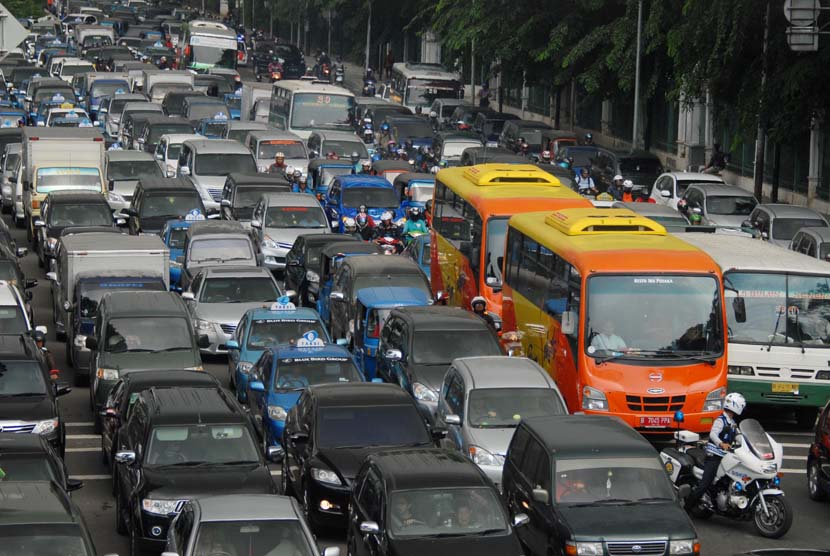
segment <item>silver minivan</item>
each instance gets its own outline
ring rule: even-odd
[[[223,188],[228,174],[234,172],[252,174],[257,174],[257,169],[255,159],[249,149],[235,140],[213,139],[190,139],[182,143],[177,170],[177,177],[189,176],[202,197],[206,209],[218,211]]]
[[[305,146],[300,137],[290,132],[270,130],[260,131],[255,130],[248,133],[245,144],[254,155],[259,172],[267,172],[269,168],[275,161],[275,155],[279,152],[284,153],[285,164],[300,169],[304,174],[308,166],[309,156]]]
[[[260,246],[264,257],[263,266],[273,271],[284,271],[286,255],[299,235],[313,233],[327,234],[331,232],[326,216],[319,202],[314,195],[303,193],[284,193],[264,193],[254,208],[251,224],[252,230]]]

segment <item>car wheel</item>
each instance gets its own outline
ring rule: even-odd
[[[808,464],[807,477],[809,499],[816,501],[822,501],[827,498],[827,494],[820,484],[820,471],[818,463],[816,460],[810,460]]]
[[[116,526],[116,530],[118,534],[123,535],[127,535],[127,528],[125,519],[123,506],[120,493],[116,492],[115,496],[116,502],[115,514]]]

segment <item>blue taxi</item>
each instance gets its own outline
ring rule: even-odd
[[[182,270],[182,264],[176,260],[184,254],[184,250],[186,234],[187,229],[193,224],[194,219],[187,220],[183,219],[171,219],[166,222],[161,234],[162,240],[168,248],[170,256],[169,270],[171,291],[181,291],[180,281]]]
[[[232,120],[240,120],[241,116],[241,94],[237,93],[225,93],[223,96],[223,101],[227,107],[229,112]]]
[[[355,317],[350,334],[353,344],[353,354],[360,369],[367,378],[374,379],[376,375],[376,369],[380,332],[388,316],[393,308],[405,306],[424,306],[433,304],[433,300],[421,289],[409,287],[382,287],[361,288],[357,293]]]
[[[284,346],[268,348],[251,369],[251,380],[248,384],[248,402],[255,425],[261,433],[266,454],[269,447],[276,447],[278,452],[282,450],[281,443],[287,413],[296,403],[305,388],[315,384],[332,383],[364,382],[365,378],[356,365],[351,353],[344,346],[328,345],[313,331],[298,339],[295,346]]]
[[[394,221],[405,216],[400,206],[400,200],[395,192],[394,186],[387,180],[378,176],[354,175],[345,175],[336,177],[326,193],[324,208],[329,219],[333,231],[341,233],[345,232],[344,221],[348,217],[355,218],[361,205],[367,207],[367,211],[375,222],[379,222],[383,213],[387,211],[391,212]]]
[[[219,139],[223,138],[228,126],[228,118],[226,114],[222,112],[218,112],[211,118],[206,118],[200,121],[195,132],[209,139]]]
[[[239,401],[244,403],[247,399],[248,376],[253,365],[267,348],[292,342],[309,332],[313,332],[326,344],[331,343],[328,333],[317,312],[309,308],[298,308],[284,296],[270,306],[248,310],[242,317],[232,337],[226,344],[228,351],[228,369],[231,386],[236,390]]]

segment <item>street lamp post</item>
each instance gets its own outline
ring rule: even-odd
[[[641,60],[641,46],[642,20],[643,0],[639,0],[638,5],[637,34],[636,41],[635,85],[634,88],[634,99],[632,141],[632,150],[637,149],[639,142],[639,123],[640,101],[640,82]]]
[[[366,35],[365,56],[365,66],[364,71],[367,72],[370,66],[370,45],[371,29],[372,9],[372,5],[371,0],[369,0],[368,5],[368,12],[367,31]]]

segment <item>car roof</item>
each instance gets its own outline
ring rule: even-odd
[[[107,203],[106,197],[100,192],[88,191],[58,191],[47,194],[50,204],[79,204],[102,203]]]
[[[182,143],[187,140],[191,139],[195,139],[200,137],[199,135],[194,133],[187,134],[175,133],[170,134],[166,134],[162,135],[159,139],[160,142],[166,140],[175,144]]]
[[[812,236],[817,239],[821,242],[830,242],[830,227],[802,227],[798,231]]]
[[[410,321],[416,330],[420,331],[429,330],[489,330],[488,325],[482,318],[469,311],[457,307],[438,305],[416,306],[402,307],[395,309],[393,313]]]
[[[35,353],[37,349],[34,344],[34,340],[26,334],[4,334],[0,336],[0,361],[5,360],[26,360],[37,361]]]
[[[541,129],[545,130],[549,129],[553,129],[551,126],[545,123],[534,120],[510,120],[509,122],[514,125],[515,125],[520,129]]]
[[[5,281],[0,281],[0,306],[8,306],[13,305],[15,306],[19,304],[19,297],[15,295],[14,291],[16,288],[11,284]]]
[[[41,481],[11,481],[9,482],[0,482],[0,525],[57,524],[70,524],[78,522],[69,499],[61,490],[59,486],[51,482]]]
[[[754,197],[752,193],[739,187],[739,186],[722,183],[713,182],[711,183],[695,183],[688,186],[700,189],[706,196],[735,196]]]
[[[143,315],[163,317],[178,317],[187,315],[184,305],[179,296],[172,292],[166,291],[129,291],[116,291],[105,293],[100,304],[106,304],[110,318],[122,316],[129,317]]]
[[[762,208],[768,210],[775,218],[798,218],[811,217],[825,219],[820,214],[813,209],[807,207],[785,204],[775,204],[770,203],[766,204],[759,204],[757,208]]]
[[[251,131],[260,130],[267,130],[271,129],[268,124],[264,122],[243,120],[230,120],[228,123],[228,128],[231,130],[253,130]]]
[[[250,316],[252,320],[261,320],[265,319],[272,320],[284,320],[288,321],[299,320],[314,320],[316,321],[320,319],[319,315],[315,309],[303,307],[297,307],[292,310],[280,310],[274,311],[270,310],[269,306],[266,305],[260,308],[250,309],[247,312]]]
[[[357,293],[357,300],[366,307],[396,307],[410,305],[423,305],[431,302],[432,300],[423,290],[411,287],[389,286],[362,288]]]
[[[558,459],[618,457],[622,456],[657,457],[656,449],[641,435],[618,418],[602,415],[564,415],[556,416],[530,417],[521,422],[540,439],[548,452]]]
[[[671,176],[678,180],[693,182],[703,182],[724,183],[722,177],[718,175],[699,172],[666,172],[659,177],[667,176]]]
[[[313,196],[305,193],[283,192],[268,192],[261,195],[267,199],[269,207],[283,207],[287,206],[310,207],[320,207],[320,202]]]
[[[344,175],[337,178],[343,188],[356,187],[383,187],[390,188],[393,186],[389,181],[382,177],[376,176],[352,175]],[[378,163],[376,162],[373,167]]]
[[[276,129],[267,129],[263,130],[255,129],[249,132],[248,136],[257,141],[266,140],[290,140],[301,143],[302,139],[295,134],[287,131]]]
[[[171,178],[157,177],[147,177],[139,179],[139,183],[144,190],[175,190],[175,189],[196,191],[195,186],[189,179],[182,177]]]
[[[188,237],[219,234],[232,234],[236,235],[241,234],[249,237],[247,230],[240,222],[236,221],[210,220],[195,221],[188,229]]]
[[[318,406],[327,407],[364,405],[377,406],[400,405],[410,406],[414,404],[410,395],[397,384],[385,383],[361,383],[354,382],[350,383],[321,384],[309,386],[306,391],[317,400]]]
[[[168,116],[160,113],[158,114],[150,114],[144,117],[145,125],[166,124],[181,124],[190,125],[190,121],[180,116]]]
[[[199,497],[192,502],[200,508],[200,522],[225,521],[290,520],[299,520],[296,503],[293,498],[287,496],[247,493],[249,494],[229,494],[214,496]]]
[[[654,216],[658,216],[677,217],[683,220],[683,216],[676,210],[669,206],[655,203],[631,202],[624,202],[618,201],[613,203],[612,208],[623,208],[628,209],[641,215],[649,217]]]
[[[136,236],[123,234],[116,234],[109,232],[90,232],[88,233],[75,234],[61,238],[63,249],[67,251],[110,250],[135,249],[136,250],[157,249],[165,252],[166,247],[159,236],[154,234],[148,234]]]
[[[241,173],[237,172],[228,173],[227,179],[234,182],[235,184],[243,186],[264,185],[279,185],[290,186],[289,182],[283,177],[277,174],[260,173],[256,174]]]
[[[190,139],[183,142],[199,153],[204,154],[251,154],[250,150],[236,140],[228,139]]]
[[[343,265],[348,265],[354,270],[355,274],[386,274],[393,275],[422,273],[419,266],[413,261],[407,258],[395,256],[358,255],[345,258]]]
[[[201,269],[201,272],[205,274],[205,278],[221,276],[242,277],[257,277],[264,276],[268,277],[272,276],[269,270],[264,267],[240,266],[214,266]]]
[[[111,162],[122,161],[132,161],[151,160],[155,160],[154,155],[151,153],[143,151],[129,150],[122,149],[122,150],[107,151],[105,154],[107,161]]]
[[[154,388],[144,391],[141,395],[150,405],[154,406],[151,412],[153,423],[185,423],[189,424],[197,422],[201,424],[218,423],[237,423],[242,424],[246,423],[246,418],[238,406],[220,387],[213,388],[195,387],[178,387],[176,388]]]
[[[485,487],[489,485],[476,464],[459,452],[434,448],[387,450],[371,454],[367,457],[368,461],[376,466],[380,471],[388,491],[395,491],[430,488]]]
[[[130,372],[124,375],[124,380],[130,384],[130,390],[134,392],[155,387],[195,387],[202,386],[213,387],[220,386],[220,382],[215,377],[209,373],[201,371],[176,369],[168,370],[144,370],[136,372]]]
[[[367,256],[374,256],[384,251],[378,244],[370,242],[346,240],[340,237],[343,234],[330,234],[333,239],[331,243],[323,247],[321,255],[332,257],[340,253],[353,255],[347,258],[351,260],[358,257]]]
[[[407,172],[399,175],[395,177],[394,182],[396,184],[401,183],[406,184],[411,181],[424,181],[435,182],[435,175],[430,173],[411,172]]]
[[[317,233],[312,234],[304,234],[297,236],[297,240],[302,238],[306,245],[314,245],[344,242],[355,242],[360,240],[357,237],[343,234]]]
[[[492,356],[475,356],[455,359],[452,364],[458,371],[468,379],[469,389],[482,388],[527,388],[531,387],[540,388],[555,388],[552,381],[547,373],[531,360],[524,357]]]
[[[313,132],[320,136],[324,140],[345,140],[357,142],[361,139],[353,132],[342,131],[320,130]]]

